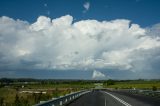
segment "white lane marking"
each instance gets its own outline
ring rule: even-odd
[[[105,106],[106,106],[106,97],[105,99]]]
[[[103,92],[109,95],[120,102],[121,103],[125,105],[126,106],[132,106],[132,105],[117,97],[110,93],[106,92]]]

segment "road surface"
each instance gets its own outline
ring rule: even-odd
[[[124,92],[119,92],[104,91],[97,90],[93,91],[84,95],[79,98],[75,100],[66,106],[160,106],[160,99],[150,97],[139,95],[135,95]]]

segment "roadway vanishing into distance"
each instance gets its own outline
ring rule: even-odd
[[[73,101],[69,104],[66,106],[160,106],[160,99],[146,96],[140,95],[134,95],[126,92],[114,91],[110,91],[106,90],[106,91],[99,90],[95,90],[93,91],[92,91],[84,95],[83,95],[77,99]]]

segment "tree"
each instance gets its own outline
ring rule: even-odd
[[[34,93],[33,95],[35,103],[39,103],[40,102],[42,93],[36,93],[38,94]]]
[[[157,87],[156,86],[152,86],[152,90],[155,91],[157,91]]]
[[[107,85],[114,85],[115,83],[115,81],[113,80],[108,80],[107,83]]]

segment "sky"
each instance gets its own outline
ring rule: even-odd
[[[13,78],[32,78],[55,79],[92,79],[96,80],[107,79],[160,79],[160,11],[160,0],[1,0],[0,3],[0,78],[4,77]]]

